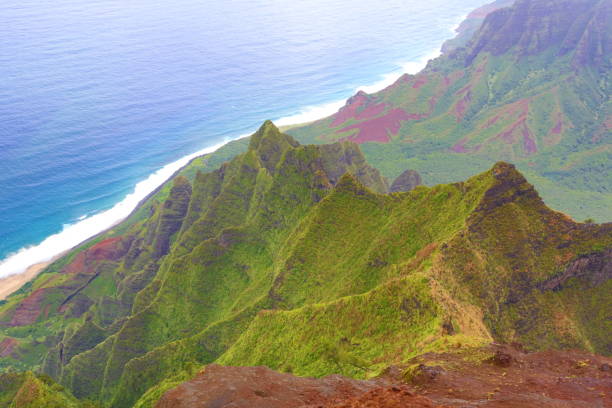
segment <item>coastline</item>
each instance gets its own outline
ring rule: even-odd
[[[229,138],[224,141],[181,158],[163,167],[135,185],[134,190],[110,209],[81,219],[73,224],[64,227],[62,231],[46,238],[39,244],[23,248],[0,261],[0,300],[8,296],[37,275],[56,259],[73,248],[108,230],[128,217],[145,200],[191,161],[200,156],[212,153],[229,142],[249,136],[253,132],[233,138]],[[414,61],[410,61],[398,64],[398,68],[392,72],[380,76],[378,80],[371,84],[358,87],[354,92],[361,91],[374,94],[392,84],[403,74],[416,74],[426,66],[429,60],[439,57],[442,53],[442,43],[431,52]],[[295,114],[273,120],[277,125],[285,129],[315,121],[333,114],[346,103],[346,98],[315,106],[307,106],[300,109]],[[451,29],[454,35],[459,24],[454,24]],[[456,17],[465,19],[466,15]]]
[[[25,272],[8,276],[0,279],[0,301],[4,300],[10,295],[18,290],[25,284],[34,278],[49,265],[53,262],[52,260],[50,261],[37,263],[28,267]],[[61,255],[56,256],[60,257]]]

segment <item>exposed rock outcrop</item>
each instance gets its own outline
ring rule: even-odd
[[[225,367],[217,365],[208,365],[204,371],[191,380],[167,392],[157,404],[155,408],[185,408],[198,406],[207,407],[258,408],[296,408],[306,406],[317,406],[328,401],[354,397],[376,388],[381,382],[352,380],[340,376],[334,375],[319,379],[297,377],[290,374],[279,373],[264,367]]]
[[[405,171],[396,178],[393,182],[390,188],[390,192],[404,192],[413,190],[416,186],[422,185],[421,175],[416,171],[411,169]]]
[[[494,344],[484,347],[460,349],[445,353],[429,353],[415,359],[412,367],[390,367],[379,379],[367,381],[350,380],[336,375],[318,379],[298,377],[273,371],[264,367],[227,367],[211,365],[193,379],[165,393],[155,408],[210,407],[257,408],[402,408],[484,407],[489,408],[516,407],[550,408],[567,407],[608,407],[610,401],[608,393],[612,386],[611,359],[575,351],[553,351],[526,353],[519,344],[513,345]]]

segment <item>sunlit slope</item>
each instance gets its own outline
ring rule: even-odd
[[[216,361],[238,365],[261,364],[302,375],[319,376],[336,372],[360,378],[374,375],[390,364],[400,362],[428,350],[477,345],[490,341],[521,341],[531,348],[574,347],[610,354],[606,313],[609,308],[609,277],[604,266],[610,263],[611,225],[580,224],[546,207],[534,189],[512,165],[500,162],[487,171],[460,183],[416,188],[409,192],[387,193],[389,183],[365,161],[357,145],[347,142],[325,145],[302,146],[268,122],[252,138],[247,152],[206,173],[196,171],[204,165],[196,162],[174,178],[125,222],[59,260],[0,307],[0,363],[20,369],[41,369],[81,399],[91,399],[115,407],[131,407],[143,396],[140,406],[151,406],[165,389],[191,377],[201,365]]]

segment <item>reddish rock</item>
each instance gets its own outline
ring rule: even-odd
[[[208,365],[204,371],[191,380],[165,393],[157,404],[155,408],[220,407],[245,408],[296,408],[306,406],[319,406],[323,404],[355,397],[380,386],[378,382],[352,380],[336,375],[329,376],[319,379],[297,377],[292,375],[276,372],[265,367],[225,367],[217,365]]]
[[[416,395],[406,386],[399,385],[375,389],[359,397],[351,398],[341,402],[322,405],[319,407],[326,408],[445,408],[445,406],[435,404],[430,399],[420,395]]]
[[[446,367],[451,367],[433,381],[418,384],[415,391],[426,396],[436,403],[457,407],[506,408],[510,407],[533,408],[569,408],[612,407],[612,372],[602,371],[600,367],[611,363],[612,359],[579,351],[547,351],[527,354],[520,346],[492,345],[473,352],[467,351],[463,353],[429,353],[417,359],[423,364],[442,364]],[[491,356],[480,360],[472,356]]]
[[[413,360],[409,364],[419,364],[407,383],[404,374],[406,367],[389,367],[380,379],[373,381],[350,380],[336,375],[320,379],[304,378],[279,373],[263,367],[226,367],[211,365],[193,379],[165,393],[155,407],[160,408],[200,407],[255,408],[434,408],[467,407],[502,408],[569,408],[612,407],[610,392],[612,388],[612,359],[577,351],[553,351],[526,353],[520,345],[505,345],[493,344],[484,348],[460,350],[450,353],[428,353]]]
[[[489,361],[492,363],[501,367],[509,367],[512,363],[513,359],[511,355],[508,353],[501,350],[497,350],[495,354]]]

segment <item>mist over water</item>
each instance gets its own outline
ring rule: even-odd
[[[406,70],[413,71],[436,51],[462,17],[485,0],[394,0],[390,1],[343,0],[275,2],[270,1],[134,0],[128,2],[116,0],[83,1],[79,0],[5,0],[0,3],[0,117],[0,260],[0,276],[20,272],[29,264],[45,260],[123,218],[143,196],[162,182],[194,152],[207,151],[220,143],[255,130],[263,120],[273,118],[279,125],[310,120],[332,112],[359,88],[369,92],[382,88]]]

